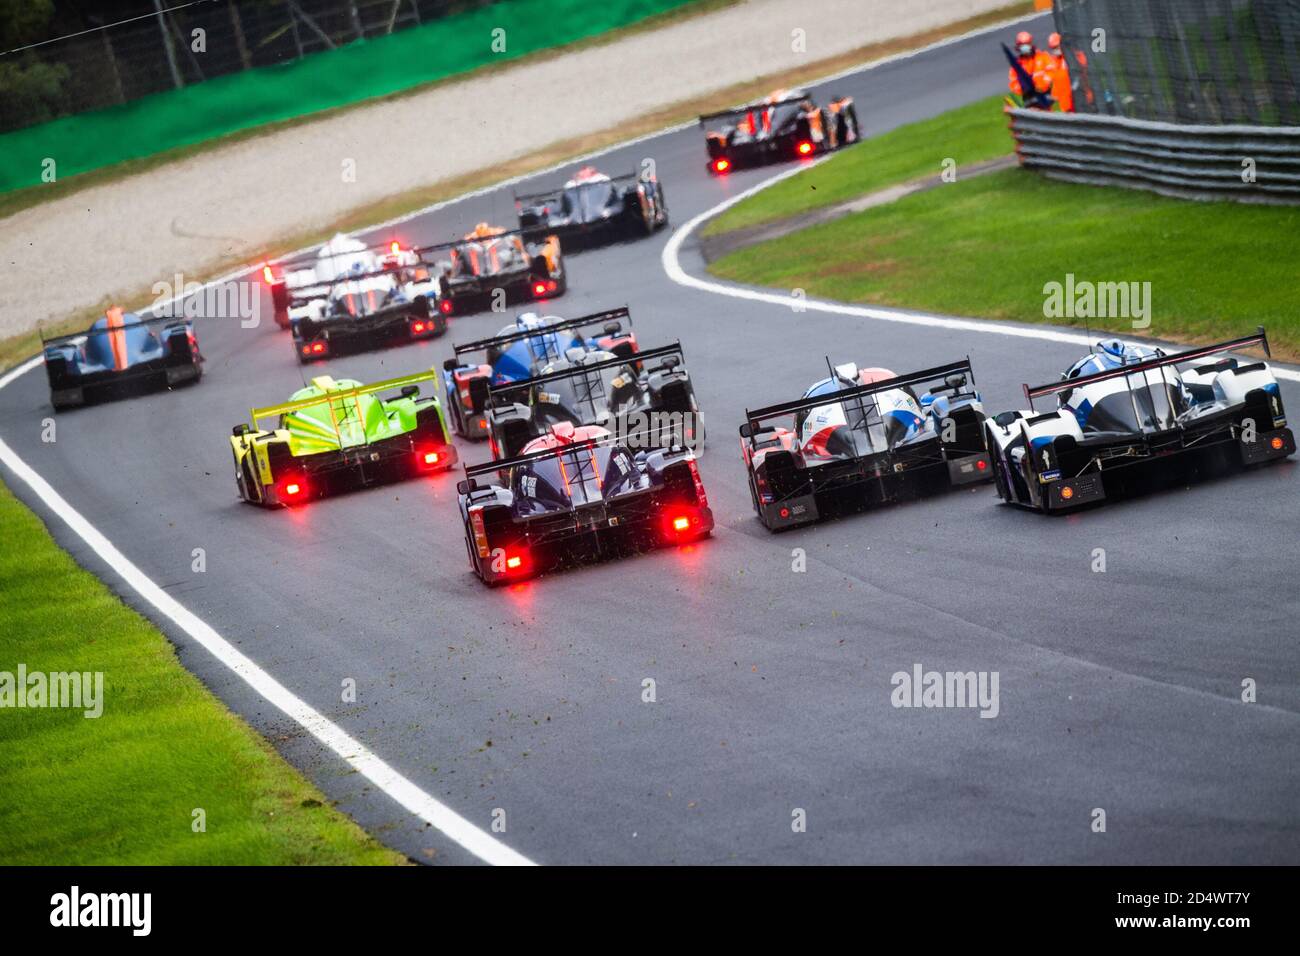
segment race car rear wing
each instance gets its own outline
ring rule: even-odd
[[[489,402],[493,396],[519,391],[523,391],[554,381],[582,376],[636,364],[644,365],[655,359],[676,355],[684,361],[684,356],[680,341],[673,344],[637,352],[635,360],[619,357],[589,364],[575,365],[565,369],[520,380],[489,386]],[[664,362],[658,367],[668,369],[680,365],[681,361],[670,363]]]
[[[474,480],[481,476],[494,475],[524,465],[543,460],[557,458],[587,449],[615,443],[617,440],[613,435],[601,438],[591,438],[579,439],[552,448],[474,465],[464,464],[465,479],[457,483],[457,492],[463,495],[468,494],[483,487]],[[674,444],[661,450],[667,454],[687,454],[689,450],[678,444]]]
[[[411,251],[422,257],[424,254],[476,242],[488,242],[508,238],[512,236],[523,236],[523,229],[510,229],[480,237],[462,237],[444,242],[413,247]]]
[[[614,325],[618,328],[605,330],[611,335],[624,330],[623,322],[631,325],[630,314],[627,306],[595,313],[529,330],[523,330],[490,338],[454,345],[453,350],[455,357],[444,362],[444,368],[450,372],[459,366],[458,359],[461,355],[483,351],[529,339],[538,338],[554,332],[566,331],[598,324]]]
[[[393,267],[362,273],[353,273],[341,275],[328,279],[316,279],[306,286],[298,287],[290,290],[289,301],[290,306],[299,306],[311,301],[328,297],[334,286],[345,282],[358,281],[392,275],[397,269]],[[416,266],[406,266],[402,268],[412,269]]]
[[[43,329],[38,328],[42,347],[66,345],[73,344],[77,341],[93,335],[105,335],[115,332],[145,326],[151,326],[169,324],[186,324],[193,321],[188,317],[178,316],[176,317],[157,317],[128,322],[115,328],[104,328],[100,329],[90,328],[81,331],[58,336],[46,337]]]
[[[1193,348],[1177,353],[1096,373],[1038,386],[1024,385],[1024,392],[1032,410],[1034,399],[1061,393],[1094,383],[1123,377],[1128,381],[1131,376],[1182,364],[1213,355],[1253,347],[1261,347],[1267,356],[1271,358],[1271,352],[1264,328],[1260,326],[1255,334],[1209,346]]]
[[[769,102],[757,102],[712,113],[699,115],[698,121],[701,125],[738,116],[743,116],[751,112],[799,102],[808,98],[806,94],[788,96],[780,100]]]
[[[879,393],[939,380],[946,380],[955,375],[964,375],[965,382],[974,383],[973,369],[968,358],[961,361],[865,385],[855,386],[841,391],[752,410],[746,410],[746,420],[740,427],[740,436],[749,439],[771,429],[760,424],[768,420],[787,416],[829,405],[858,403],[867,398],[873,398]]]
[[[404,376],[346,389],[342,389],[318,396],[250,410],[250,423],[253,431],[259,430],[259,421],[308,408],[328,405],[333,420],[335,403],[351,399],[356,400],[364,395],[401,389],[405,391],[423,382],[436,380],[437,372],[432,371]],[[361,407],[358,401],[358,414]]]
[[[553,189],[530,194],[514,194],[514,200],[517,207],[527,204],[534,204],[551,199],[558,199],[562,194],[566,186],[560,186]],[[607,177],[613,183],[635,180],[640,175],[634,171],[630,173]]]

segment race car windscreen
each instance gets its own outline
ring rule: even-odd
[[[582,184],[565,188],[562,199],[562,210],[565,216],[579,222],[590,222],[600,219],[605,209],[613,203],[615,197],[613,184],[609,180]]]
[[[544,458],[514,467],[511,476],[511,489],[514,494],[516,511],[524,515],[543,514],[597,503],[646,487],[647,482],[628,450],[616,445],[581,445],[568,449],[553,457]]]
[[[533,399],[541,418],[548,423],[556,421],[569,421],[579,425],[603,423],[611,412],[615,412],[624,400],[633,380],[625,366],[581,373],[547,382],[534,388]]]
[[[907,435],[913,416],[894,414],[894,406],[906,406],[916,403],[909,390],[895,389],[873,396],[860,396],[841,403],[830,402],[796,414],[794,431],[806,460],[811,461],[855,458],[886,451]],[[825,383],[811,391],[809,397],[830,396],[842,389],[834,383]]]
[[[1170,381],[1153,381],[1148,385],[1140,384],[1140,379],[1135,379],[1131,390],[1124,386],[1122,380],[1113,380],[1082,389],[1085,394],[1071,393],[1066,402],[1074,410],[1085,432],[1109,432],[1136,433],[1172,427],[1178,415],[1186,410],[1186,404],[1180,390]],[[1096,396],[1103,389],[1109,390],[1107,395]]]

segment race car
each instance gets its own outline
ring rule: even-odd
[[[1060,382],[1024,389],[1031,409],[1001,413],[986,424],[987,445],[991,452],[997,490],[1004,501],[1049,513],[1065,512],[1155,483],[1184,480],[1194,475],[1279,460],[1296,453],[1295,438],[1287,423],[1278,385],[1266,362],[1236,359],[1227,353],[1257,347],[1271,356],[1265,331],[1261,327],[1255,335],[1171,354],[1159,348],[1105,339],[1064,373]],[[1038,414],[1034,400],[1055,395],[1058,408]]]
[[[315,253],[261,265],[261,276],[271,295],[276,323],[283,329],[291,329],[293,314],[301,314],[301,306],[310,300],[328,297],[335,281],[342,278],[357,278],[358,274],[383,273],[390,275],[399,286],[418,285],[417,293],[428,297],[431,291],[425,287],[431,279],[430,271],[417,249],[404,247],[399,241],[393,240],[381,245],[368,246],[349,236],[338,234]]]
[[[323,360],[342,352],[433,338],[445,333],[448,321],[436,308],[437,286],[417,250],[403,248],[396,241],[380,251],[348,236],[337,235],[322,246],[312,268],[288,272],[279,287],[288,289],[287,313],[296,355],[302,364]]]
[[[472,231],[459,240],[420,248],[421,255],[445,250],[448,258],[438,261],[435,269],[439,291],[439,309],[444,315],[463,314],[485,309],[493,306],[558,297],[565,293],[567,284],[560,241],[555,235],[547,235],[539,241],[526,240],[520,230],[509,231],[480,222]]]
[[[632,451],[599,426],[576,428],[568,423],[556,423],[548,434],[529,443],[518,457],[465,468],[466,478],[458,484],[459,506],[465,529],[467,551],[474,573],[487,585],[498,585],[539,574],[558,567],[625,552],[684,544],[710,535],[715,524],[693,453],[685,448]],[[492,475],[501,483],[478,480]]]
[[[570,251],[608,241],[646,236],[667,225],[668,213],[663,188],[654,176],[640,176],[635,172],[612,178],[589,166],[581,168],[561,189],[515,197],[521,232],[526,240],[534,240],[550,234],[558,236],[564,248]]]
[[[452,424],[457,434],[472,440],[485,440],[489,435],[486,408],[490,386],[526,379],[536,374],[548,362],[558,359],[571,349],[603,350],[622,357],[632,357],[638,348],[627,308],[599,312],[569,320],[528,312],[519,314],[513,325],[505,326],[496,337],[454,345],[454,357],[444,362],[443,384]],[[600,326],[604,334],[589,338],[579,335],[581,329]],[[464,357],[483,352],[483,362],[467,361]]]
[[[203,361],[191,321],[185,318],[144,318],[115,306],[109,309],[84,332],[42,340],[44,362],[51,391],[51,403],[56,410],[64,410],[98,399],[119,397],[148,390],[198,382],[201,378]]]
[[[545,363],[536,376],[490,387],[486,407],[493,458],[515,457],[527,444],[552,432],[554,425],[567,424],[575,427],[600,426],[612,431],[626,447],[637,449],[678,445],[699,453],[705,434],[691,379],[684,365],[680,342],[668,346],[635,352],[635,362],[602,349],[570,347],[559,359]]]
[[[882,368],[860,369],[851,364],[833,367],[831,376],[811,386],[800,400],[747,412],[740,430],[741,455],[748,473],[753,507],[766,529],[781,531],[828,517],[858,511],[895,500],[989,480],[992,473],[982,440],[985,416],[969,359],[901,376]],[[916,388],[938,382],[918,397]],[[790,423],[789,427],[769,424],[775,420]]]
[[[368,384],[320,375],[280,405],[251,410],[250,421],[233,427],[231,441],[239,494],[244,501],[270,508],[295,505],[352,488],[408,479],[450,469],[458,461],[437,396],[420,396],[420,385],[437,379],[433,371]],[[273,418],[278,420],[272,429],[262,429],[260,422]],[[383,399],[381,393],[398,393]]]
[[[740,168],[809,157],[855,143],[861,138],[855,106],[851,97],[834,97],[826,107],[818,107],[810,96],[803,90],[778,90],[762,101],[734,109],[700,116],[699,123],[705,127],[709,173],[719,175]]]

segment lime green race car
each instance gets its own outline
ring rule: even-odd
[[[437,396],[421,397],[419,385],[436,379],[435,371],[368,384],[321,375],[293,394],[287,403],[250,411],[250,423],[234,426],[231,440],[239,492],[244,501],[268,507],[284,507],[352,488],[407,479],[452,468],[458,459]],[[261,429],[260,421],[278,417],[274,430]],[[398,396],[382,399],[378,394],[395,392]]]

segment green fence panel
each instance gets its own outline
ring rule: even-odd
[[[594,36],[687,4],[692,0],[511,0],[375,39],[364,40],[288,63],[229,75],[104,109],[83,113],[0,135],[0,192],[41,184],[50,159],[58,179],[242,130],[394,93],[481,67]],[[414,121],[437,122],[454,117],[421,117]]]

